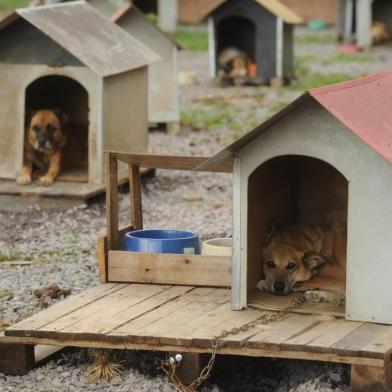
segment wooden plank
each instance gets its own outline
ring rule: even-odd
[[[129,165],[129,187],[131,200],[130,201],[131,219],[131,223],[135,230],[139,230],[143,228],[142,202],[141,184],[140,167],[133,165]]]
[[[392,327],[389,327],[386,331],[385,333],[378,335],[366,345],[365,346],[361,348],[361,352],[365,354],[368,353],[376,353],[374,352],[385,354],[390,354],[392,350]]]
[[[180,254],[159,254],[137,253],[122,251],[109,251],[109,258],[108,262],[109,266],[109,281],[169,284],[204,286],[229,287],[231,280],[231,257],[227,256],[182,255]]]
[[[351,370],[351,392],[390,392],[392,389],[391,364],[389,363],[382,367],[365,366],[357,365],[352,365]]]
[[[174,312],[185,307],[199,298],[208,294],[215,290],[212,288],[195,288],[191,287],[187,293],[145,314],[118,327],[111,331],[111,335],[133,336],[150,325],[170,315]]]
[[[0,372],[9,375],[24,375],[28,373],[34,366],[35,362],[34,357],[34,346],[27,344],[16,344],[0,343]]]
[[[209,157],[186,156],[172,155],[137,154],[123,153],[118,152],[113,154],[119,160],[130,165],[142,166],[146,168],[155,168],[175,170],[194,170],[195,168],[209,159]],[[215,167],[210,171],[219,172],[232,172],[231,165],[221,165]]]
[[[78,333],[89,334],[110,334],[111,331],[137,318],[142,315],[147,313],[182,295],[193,288],[180,286],[170,287],[166,289],[162,288],[168,286],[150,286],[150,296],[138,301],[132,301],[126,300],[115,303],[109,308],[103,310],[81,320],[77,323],[73,324],[62,330],[62,332],[74,334]]]
[[[114,155],[110,153],[106,153],[105,157],[106,201],[107,230],[107,246],[109,250],[114,250],[119,249],[119,237],[118,232],[119,228],[118,219],[118,169],[117,160]]]
[[[60,355],[61,352],[64,351],[64,347],[59,346],[47,345],[37,345],[34,347],[35,359],[35,367],[44,365],[53,359]]]
[[[116,312],[143,301],[148,298],[162,291],[166,290],[171,286],[160,286],[146,285],[130,284],[117,291],[109,294],[81,308],[42,327],[38,330],[36,335],[53,336],[60,331],[65,332],[70,330],[77,331],[76,325],[84,325],[82,320],[86,320],[90,328],[93,328],[93,323],[89,323],[88,320],[93,320],[100,319],[104,317],[111,317],[113,313],[116,314]]]
[[[344,352],[348,355],[358,356],[362,349],[362,348],[366,347],[379,336],[384,335],[391,327],[384,325],[366,323],[361,326],[331,346],[331,348],[339,350],[340,353]],[[366,356],[373,357],[383,357],[380,353],[374,352],[375,353],[370,353]]]
[[[108,256],[107,239],[107,235],[98,237],[97,244],[97,256],[99,269],[99,273],[100,283],[108,283]],[[119,229],[119,235],[120,241],[126,232],[134,230],[132,225],[127,225]]]
[[[43,327],[49,323],[73,312],[97,300],[126,286],[125,284],[119,284],[107,283],[109,284],[100,285],[87,290],[78,295],[69,297],[63,301],[60,302],[53,305],[47,309],[40,312],[12,326],[8,327],[5,331],[5,336],[28,336],[35,330]]]

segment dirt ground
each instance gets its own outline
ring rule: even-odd
[[[266,87],[239,87],[219,88],[208,79],[208,53],[185,51],[180,52],[180,70],[182,131],[177,137],[154,131],[150,135],[150,150],[154,152],[210,156],[275,113],[301,94],[304,89],[390,69],[392,65],[392,51],[390,47],[378,47],[371,51],[345,57],[338,54],[338,48],[331,31],[315,33],[300,28],[296,35],[296,56],[295,69],[297,78],[292,85],[276,90]],[[73,295],[98,283],[95,244],[97,235],[105,231],[105,207],[102,199],[91,204],[78,206],[68,210],[42,210],[38,205],[19,211],[0,211],[0,330],[40,310],[39,300],[33,294],[34,290],[56,283],[62,287],[71,288]],[[202,238],[231,236],[231,176],[227,174],[173,172],[158,170],[155,177],[146,179],[143,185],[145,227],[179,227],[197,231]],[[220,370],[202,391],[272,391],[284,392],[348,390],[348,369],[344,366],[295,361],[271,360],[221,360]],[[121,353],[126,360],[127,370],[124,378],[111,383],[87,384],[86,367],[90,360],[86,350],[79,350],[22,377],[8,377],[0,374],[0,391],[80,391],[84,390],[143,391],[170,391],[175,390],[157,369],[156,353]],[[121,194],[120,216],[123,223],[127,221],[129,203],[127,194]]]

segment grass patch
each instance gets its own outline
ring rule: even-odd
[[[332,44],[337,42],[336,35],[333,33],[328,32],[328,33],[322,32],[324,33],[318,33],[301,35],[297,35],[295,38],[295,43],[298,44],[304,45],[311,44]]]
[[[11,9],[25,7],[27,6],[29,1],[27,0],[0,0],[0,10],[3,9]]]
[[[292,88],[299,90],[307,90],[313,88],[320,87],[337,83],[345,82],[346,81],[352,79],[352,76],[348,74],[342,73],[320,74],[321,73],[309,73],[309,74],[293,83]]]
[[[179,31],[173,34],[173,38],[185,49],[191,51],[208,51],[208,37],[207,32],[195,32]]]
[[[217,129],[223,127],[226,121],[220,113],[211,113],[209,110],[201,108],[191,108],[189,109],[185,109],[181,111],[181,124],[186,127],[190,128],[194,130],[211,129]]]
[[[349,63],[356,62],[369,63],[379,61],[380,59],[374,56],[363,54],[357,53],[359,54],[346,54],[348,55],[339,54],[329,59],[324,62],[325,64],[342,63]]]
[[[0,290],[0,299],[12,299],[14,295],[11,291],[7,290]]]
[[[270,106],[269,109],[271,113],[275,113],[280,111],[285,108],[288,104],[288,102],[277,102]]]
[[[22,257],[25,260],[29,260],[24,257],[17,251],[13,249],[8,249],[10,250],[0,251],[0,262],[6,261],[10,261],[21,260]]]

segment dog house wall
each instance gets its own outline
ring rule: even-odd
[[[149,91],[148,100],[148,118],[150,123],[166,123],[179,121],[179,101],[178,78],[178,46],[173,40],[145,18],[135,7],[129,7],[121,17],[115,22],[131,35],[150,48],[160,56],[161,61],[151,64],[148,68],[148,87]]]
[[[391,308],[392,289],[385,277],[392,273],[392,265],[389,260],[389,245],[392,240],[392,228],[390,224],[392,217],[392,208],[387,196],[392,192],[392,165],[384,159],[311,98],[307,98],[304,102],[259,136],[236,152],[234,159],[233,258],[232,297],[232,308],[238,310],[247,306],[247,292],[248,263],[248,178],[263,163],[273,158],[286,155],[297,155],[317,158],[331,165],[344,175],[349,184],[346,299],[346,317],[351,320],[369,321],[392,324],[392,314],[386,310]],[[370,294],[372,298],[372,305],[368,304]]]
[[[15,14],[8,19],[0,32],[0,76],[4,82],[0,89],[0,95],[3,100],[1,109],[2,121],[0,128],[1,139],[0,152],[2,159],[0,163],[0,178],[14,179],[19,175],[23,161],[25,102],[26,88],[33,82],[42,77],[55,75],[68,77],[79,83],[88,92],[89,106],[88,119],[89,123],[88,146],[88,180],[92,183],[103,183],[103,149],[108,148],[131,151],[145,151],[147,147],[147,66],[142,64],[134,69],[116,74],[107,73],[102,75],[82,63],[75,55],[58,44],[57,41]],[[83,7],[71,12],[93,12],[94,19],[97,13],[89,6],[83,3],[68,7]],[[52,7],[45,7],[26,12],[44,12]],[[144,47],[139,46],[136,50],[143,51]],[[129,86],[125,92],[124,85]],[[103,19],[104,23],[111,23]],[[147,51],[148,56],[152,53]]]
[[[255,35],[252,39],[254,44],[249,46],[249,37],[244,37],[241,49],[254,45],[254,58],[252,60],[256,62],[257,66],[257,76],[264,81],[268,81],[276,77],[290,79],[292,75],[293,53],[293,24],[284,23],[282,18],[272,13],[255,0],[230,0],[223,3],[212,12],[209,21],[210,75],[216,78],[218,69],[218,59],[220,51],[230,46],[236,46],[235,41],[240,37],[240,27],[229,30],[234,42],[229,46],[231,36],[227,37],[220,37],[220,26],[226,19],[229,23],[230,18],[241,18],[244,23],[250,23],[255,29]],[[222,38],[227,38],[224,47],[221,47]]]

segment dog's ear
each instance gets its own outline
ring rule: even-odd
[[[319,268],[325,264],[328,263],[328,260],[317,253],[315,252],[306,252],[302,260],[305,267],[309,270],[316,273]]]
[[[53,110],[55,114],[59,120],[62,127],[68,123],[69,118],[68,114],[64,112],[60,109],[55,109]]]

